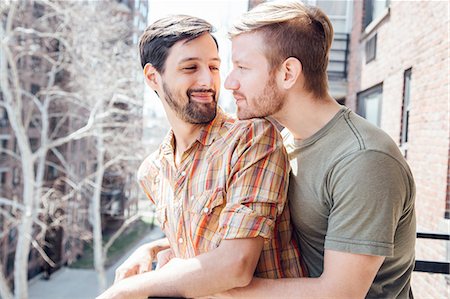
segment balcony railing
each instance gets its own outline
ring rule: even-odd
[[[416,260],[415,265],[414,271],[419,272],[424,272],[440,274],[450,274],[450,263],[448,262],[429,261],[421,260]],[[448,234],[429,233],[417,232],[417,238],[430,239],[437,240],[450,241],[450,235]]]
[[[344,79],[347,77],[347,62],[348,58],[349,38],[349,34],[345,33],[335,33],[332,45],[330,52],[329,63],[327,71],[329,80]]]

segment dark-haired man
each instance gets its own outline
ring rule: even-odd
[[[319,8],[306,6],[299,1],[274,1],[265,3],[244,14],[231,30],[233,70],[225,81],[225,88],[232,90],[238,106],[237,116],[241,119],[270,116],[284,126],[285,144],[290,156],[292,169],[289,186],[288,199],[297,238],[311,278],[297,278],[272,280],[255,278],[249,287],[229,292],[233,296],[263,298],[410,298],[410,281],[414,263],[415,231],[415,214],[414,209],[415,185],[410,169],[396,145],[386,133],[337,103],[327,92],[327,63],[333,35],[333,29],[329,19]]]
[[[211,34],[211,25],[202,19],[180,15],[161,19],[148,27],[141,38],[139,47],[146,82],[160,97],[172,129],[166,137],[159,150],[145,159],[138,172],[138,179],[148,198],[156,205],[157,217],[167,238],[141,247],[117,270],[115,284],[98,298],[144,298],[148,296],[172,296],[197,297],[248,285],[254,275],[266,278],[299,277],[303,275],[298,248],[292,238],[289,211],[284,209],[289,167],[286,151],[282,145],[282,139],[274,126],[266,120],[237,121],[223,113],[217,106],[220,84],[219,69],[220,63],[217,44]],[[162,261],[169,256],[174,258],[163,267],[151,272],[151,264],[157,253]]]

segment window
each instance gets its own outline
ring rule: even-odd
[[[47,169],[47,179],[49,180],[53,180],[57,178],[58,176],[58,171],[54,166],[50,165],[49,165]]]
[[[380,126],[381,114],[382,90],[382,84],[379,84],[366,90],[357,94],[357,113],[368,120],[370,122],[377,126]]]
[[[364,5],[363,9],[364,13],[363,20],[363,26],[362,30],[363,30],[374,20],[375,20],[382,15],[389,6],[390,2],[390,0],[364,0]]]
[[[448,167],[447,174],[448,172],[447,181],[447,190],[446,201],[446,205],[445,214],[444,215],[445,219],[450,219],[450,159],[449,159],[448,163]],[[450,147],[449,149],[449,158],[450,156]]]
[[[4,137],[0,136],[0,156],[3,156],[7,154],[2,150],[7,150],[8,148],[8,139],[9,139],[8,137]]]
[[[34,152],[39,148],[39,139],[37,138],[30,138],[29,140],[31,151]]]
[[[83,176],[86,174],[86,162],[82,161],[80,164],[80,175]]]
[[[33,15],[35,18],[39,18],[43,16],[45,12],[45,6],[44,6],[41,4],[35,2],[33,6],[33,10],[32,11]]]
[[[409,121],[409,116],[411,108],[410,101],[411,76],[411,69],[409,69],[404,72],[403,100],[402,107],[401,125],[400,136],[400,147],[404,153],[405,159],[407,156],[407,145],[408,141]]]
[[[349,32],[348,30],[350,26],[349,22],[351,18],[348,14],[350,10],[349,7],[350,4],[349,1],[340,1],[320,0],[316,0],[315,3],[312,1],[303,1],[320,8],[326,13],[332,23],[333,27],[335,33],[344,33]]]
[[[0,169],[0,186],[5,186],[7,179],[7,175],[8,169]]]
[[[31,84],[30,92],[34,95],[36,95],[40,90],[40,86],[36,84]]]
[[[377,40],[377,35],[375,34],[374,36],[367,40],[365,46],[365,50],[366,64],[370,62],[376,58]]]
[[[73,141],[71,144],[71,153],[74,154],[76,153],[77,149],[77,141]]]
[[[1,107],[0,108],[0,127],[4,127],[8,126],[8,115],[5,108]]]
[[[15,167],[13,170],[13,185],[16,186],[20,184],[20,173],[19,168]]]
[[[36,56],[32,56],[31,59],[31,67],[34,69],[40,69],[41,65],[41,58]]]

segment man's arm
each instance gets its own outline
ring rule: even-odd
[[[150,296],[162,296],[197,297],[220,292],[233,288],[246,286],[250,283],[263,246],[263,238],[257,236],[256,238],[225,240],[222,241],[219,247],[209,252],[190,259],[183,260],[175,258],[159,270],[145,273],[127,278],[115,284],[96,299],[117,298],[146,298]]]
[[[116,269],[115,274],[115,279],[114,284],[128,277],[150,271],[152,270],[152,262],[156,259],[157,255],[160,251],[164,250],[170,247],[169,243],[167,238],[163,238],[154,241],[150,243],[145,244],[141,246],[133,252],[127,260]]]
[[[364,298],[367,293],[378,270],[384,261],[384,257],[347,253],[329,250],[325,250],[324,261],[324,270],[322,275],[318,278],[303,278],[281,279],[277,280],[254,278],[250,285],[244,288],[237,288],[228,292],[223,296],[242,297],[269,298],[277,298],[277,297],[290,298]]]

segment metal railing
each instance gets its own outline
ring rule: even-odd
[[[327,73],[330,80],[337,79],[343,79],[347,77],[348,47],[349,49],[349,34],[345,33],[335,33],[331,49],[330,50],[329,64],[328,66]]]
[[[424,272],[440,274],[450,274],[450,262],[443,262],[423,260],[415,260],[415,266],[414,271],[419,272]],[[429,233],[417,232],[417,238],[449,241],[450,239],[450,234]]]

